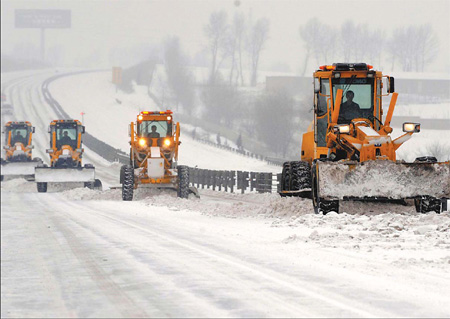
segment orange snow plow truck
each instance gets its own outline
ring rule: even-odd
[[[166,111],[143,111],[137,117],[136,123],[131,123],[129,128],[130,142],[130,164],[121,166],[120,175],[120,182],[122,185],[122,197],[124,201],[131,201],[133,198],[133,192],[138,186],[142,187],[157,188],[171,188],[177,190],[178,197],[183,198],[188,198],[189,193],[194,193],[197,197],[199,192],[194,188],[189,186],[189,169],[187,166],[177,165],[179,145],[180,145],[180,127],[179,123],[174,124],[172,111],[168,110]]]
[[[83,183],[85,187],[98,190],[102,190],[102,184],[100,180],[95,178],[95,167],[91,164],[82,165],[82,159],[84,151],[82,147],[82,136],[85,132],[85,128],[80,121],[69,119],[52,120],[48,129],[50,136],[50,148],[46,150],[50,157],[50,167],[46,164],[38,165],[35,169],[35,177],[38,192],[47,192],[48,183],[56,183],[69,184]]]
[[[1,158],[1,182],[5,179],[17,177],[23,177],[28,180],[34,180],[35,172],[35,167],[43,163],[41,158],[32,158],[32,149],[35,147],[32,144],[32,136],[35,131],[35,129],[29,121],[10,121],[5,124],[4,132],[5,136],[4,152],[5,158]]]
[[[383,74],[364,63],[336,63],[332,65],[321,66],[314,74],[314,119],[307,132],[303,136],[301,155],[301,161],[284,162],[282,173],[280,196],[312,197],[315,212],[325,214],[331,211],[339,212],[339,201],[346,200],[375,201],[391,201],[405,204],[407,199],[413,199],[417,212],[439,212],[447,210],[450,196],[450,162],[438,162],[435,157],[429,156],[418,157],[413,163],[396,160],[396,150],[414,134],[420,132],[420,123],[403,123],[404,134],[392,140],[390,134],[394,129],[390,126],[398,94],[394,92],[394,78]],[[386,116],[383,122],[382,96],[392,95]]]

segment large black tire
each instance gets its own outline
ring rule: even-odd
[[[417,198],[414,200],[416,211],[420,213],[427,213],[433,211],[437,213],[441,213],[441,200],[430,196],[423,196],[419,198]]]
[[[132,201],[133,197],[134,185],[134,170],[132,166],[128,165],[126,165],[124,169],[123,179],[122,188],[122,197],[123,201]]]
[[[102,189],[102,184],[100,180],[99,179],[95,179],[94,184],[94,190],[98,190],[101,191]]]
[[[48,186],[47,182],[37,182],[37,189],[39,193],[43,193],[47,192],[47,184]]]
[[[300,161],[291,161],[283,164],[283,169],[281,179],[281,191],[295,191],[304,190],[304,192],[294,193],[280,193],[281,197],[288,196],[292,196],[305,197],[310,198],[311,194],[311,171],[310,166],[308,162]]]
[[[120,175],[119,180],[120,184],[123,184],[124,175],[124,171],[127,166],[128,165],[122,165],[120,171]]]
[[[95,179],[94,182],[86,182],[84,183],[84,187],[94,190],[102,190],[102,184],[100,180],[99,179]]]
[[[286,191],[289,190],[290,180],[290,163],[292,162],[285,162],[283,165],[282,173],[281,178],[280,184],[281,184],[280,190],[282,191]],[[285,197],[289,195],[288,194],[281,192],[279,193],[281,197]]]
[[[312,182],[312,190],[311,192],[314,210],[315,213],[318,214],[322,213],[325,215],[332,211],[339,213],[339,200],[326,200],[320,197],[318,180],[317,167],[316,160],[312,166],[311,170]]]
[[[181,165],[177,167],[178,173],[178,186],[177,193],[178,197],[187,199],[189,194],[189,168],[186,166]]]
[[[306,197],[310,198],[311,194],[311,168],[309,162],[299,161],[291,162],[291,175],[290,184],[291,190],[305,190],[304,192],[298,193],[294,196]]]

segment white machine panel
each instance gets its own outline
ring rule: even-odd
[[[151,158],[147,160],[147,164],[148,176],[152,178],[162,178],[164,175],[164,159],[162,158]]]

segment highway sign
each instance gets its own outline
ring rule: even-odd
[[[15,9],[15,27],[18,28],[71,28],[71,10],[49,10],[27,9]]]

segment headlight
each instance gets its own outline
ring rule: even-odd
[[[146,144],[146,140],[141,138],[139,141],[139,145],[141,146],[145,146]]]
[[[165,147],[166,146],[170,146],[171,144],[171,140],[169,139],[165,139],[164,142]]]
[[[142,121],[143,120],[143,116],[141,115],[139,115],[138,118],[139,121]]]
[[[405,122],[407,123],[403,123],[403,132],[408,132],[406,133],[415,132],[420,132],[420,123],[411,123]]]
[[[172,119],[171,116],[168,116],[167,119],[169,121]]]
[[[337,125],[334,127],[334,131],[337,132],[339,132],[341,134],[348,134],[350,131],[350,125],[346,124],[341,124],[343,125]]]
[[[53,149],[47,149],[46,152],[49,153],[53,153]]]

